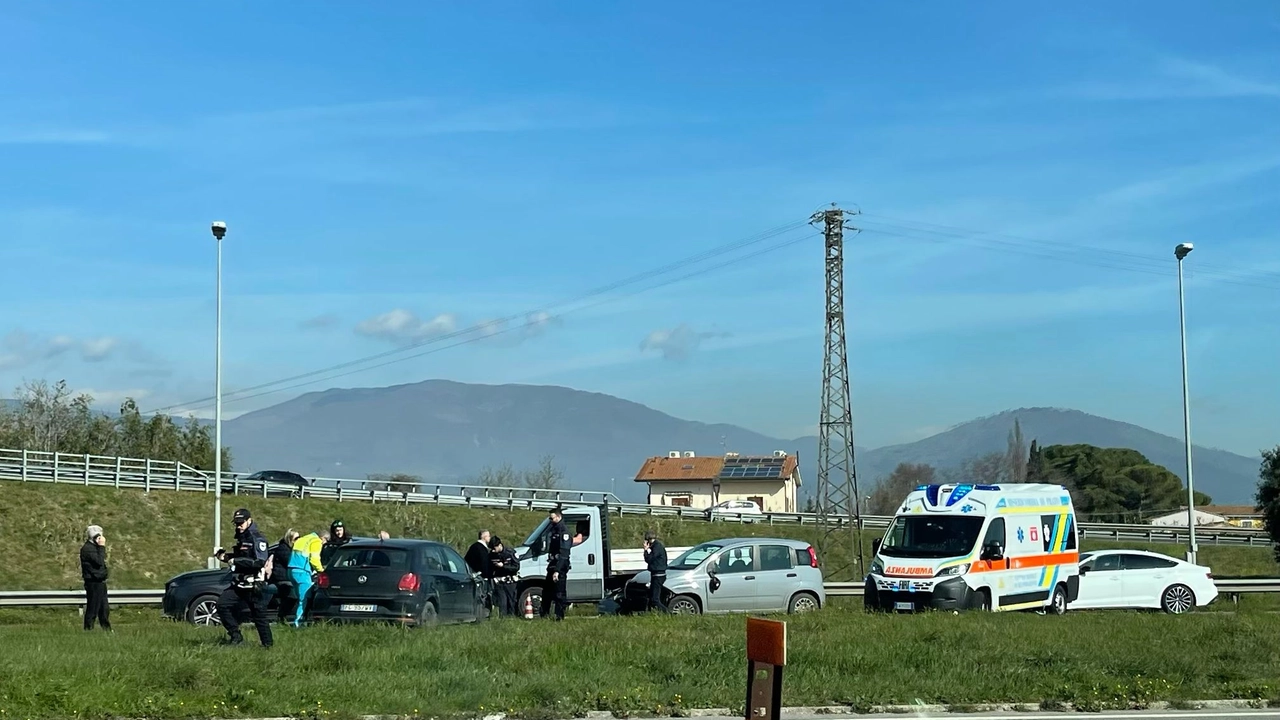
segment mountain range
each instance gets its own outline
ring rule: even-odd
[[[764,453],[780,450],[799,454],[805,495],[816,485],[817,437],[777,439],[730,424],[710,424],[679,419],[637,403],[608,395],[555,386],[467,384],[442,380],[380,388],[334,389],[310,393],[224,422],[224,442],[231,447],[237,470],[290,469],[308,476],[363,478],[366,474],[404,472],[442,483],[463,483],[485,468],[510,463],[515,469],[533,468],[544,455],[551,455],[565,474],[564,487],[588,490],[614,490],[623,500],[640,500],[645,487],[632,481],[645,458],[677,450],[706,455]],[[1028,444],[1034,438],[1042,445],[1082,443],[1135,449],[1184,478],[1183,441],[1133,425],[1068,409],[1022,408],[979,418],[916,442],[871,449],[856,448],[856,468],[864,492],[901,462],[928,463],[940,469],[956,467],[968,459],[1006,449],[1007,435],[1017,419]],[[1261,461],[1221,450],[1197,447],[1193,453],[1197,488],[1221,503],[1251,502]]]

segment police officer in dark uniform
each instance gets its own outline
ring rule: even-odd
[[[551,522],[548,532],[548,564],[540,613],[541,617],[547,617],[551,608],[553,597],[555,608],[555,620],[563,620],[568,603],[567,598],[567,574],[571,568],[570,561],[570,553],[573,543],[567,527],[563,523],[562,513],[558,507],[549,512]]]
[[[263,647],[271,647],[274,642],[266,610],[266,599],[263,591],[265,583],[262,573],[269,556],[267,540],[253,521],[248,510],[241,507],[234,512],[235,546],[230,552],[220,549],[215,553],[218,559],[229,564],[232,572],[231,584],[221,594],[218,601],[219,617],[229,636],[229,643],[235,645],[244,643],[240,630],[241,618],[247,611],[256,629]]]

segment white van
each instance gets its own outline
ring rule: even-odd
[[[917,487],[902,503],[883,539],[873,542],[873,560],[865,582],[864,604],[868,610],[910,611],[926,609],[958,610],[962,609],[1007,610],[1045,609],[1061,615],[1078,596],[1079,584],[1077,531],[1072,500],[1066,487],[1047,484],[936,484]]]

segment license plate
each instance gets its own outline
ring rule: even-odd
[[[905,610],[909,611],[914,609],[914,603],[908,602],[894,602],[894,610]]]
[[[378,605],[368,604],[344,604],[339,607],[342,612],[376,612],[378,608]]]

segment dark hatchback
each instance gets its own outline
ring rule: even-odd
[[[419,540],[352,541],[335,552],[327,568],[317,579],[317,590],[307,617],[317,621],[387,621],[418,626],[463,622],[478,622],[489,617],[480,588],[462,558],[451,546],[436,542]]]
[[[180,574],[172,578],[166,583],[162,603],[162,614],[166,617],[199,625],[221,625],[216,606],[218,596],[230,585],[231,573],[227,567],[215,570],[198,570]],[[268,608],[273,614],[279,605],[274,593],[268,602]],[[274,552],[276,546],[272,545],[269,552]]]

